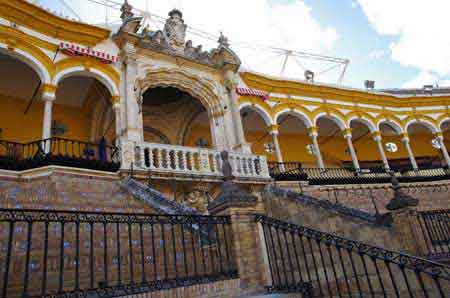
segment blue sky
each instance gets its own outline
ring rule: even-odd
[[[284,57],[260,47],[264,45],[293,50],[304,51],[350,59],[350,64],[344,79],[344,85],[361,88],[365,79],[376,80],[376,88],[421,87],[425,84],[437,83],[441,86],[450,85],[450,46],[450,39],[443,33],[448,25],[444,11],[448,11],[449,4],[444,0],[397,0],[227,0],[129,0],[135,6],[143,9],[148,5],[150,11],[164,17],[171,8],[176,7],[182,10],[187,24],[215,35],[221,30],[230,40],[233,48],[242,59],[246,68],[279,76]],[[105,8],[86,0],[65,0],[80,16],[85,22],[102,23],[105,19]],[[290,57],[284,76],[302,79],[304,69],[311,69],[317,73],[327,69],[330,65]],[[69,16],[74,16],[59,0],[38,0],[45,6]],[[336,83],[339,72],[335,70],[318,77],[317,81]],[[203,39],[195,35],[187,35],[198,45],[214,46],[213,41]],[[110,8],[109,13],[109,21],[118,20],[118,12]],[[162,25],[153,20],[149,24],[152,29]],[[123,0],[112,0],[118,2]]]

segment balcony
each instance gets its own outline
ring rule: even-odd
[[[0,140],[0,169],[16,171],[21,171],[51,165],[63,166],[96,170],[114,172],[118,170],[120,166],[117,147],[104,144],[97,144],[81,141],[55,137],[47,139],[35,141],[27,143],[22,143]]]
[[[197,177],[223,178],[223,162],[219,151],[214,149],[200,148],[171,145],[144,142],[136,146],[135,155],[135,165],[138,170],[143,170],[163,174],[174,174]],[[262,156],[232,152],[229,152],[229,160],[232,170],[232,175],[239,179],[270,179],[266,158]]]

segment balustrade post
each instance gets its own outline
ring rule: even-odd
[[[252,195],[240,188],[235,184],[229,181],[222,184],[218,197],[207,207],[211,215],[225,215],[230,216],[231,222],[232,239],[235,261],[240,279],[240,287],[247,294],[261,294],[267,292],[264,287],[271,284],[270,269],[264,235],[264,232],[261,225],[255,222],[255,213],[264,213],[264,207],[257,197]]]

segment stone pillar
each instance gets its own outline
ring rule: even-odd
[[[389,164],[385,153],[384,150],[380,133],[379,132],[375,132],[373,135],[373,140],[376,142],[379,153],[383,163],[384,167],[387,172],[391,171],[390,170]]]
[[[404,146],[407,151],[412,167],[414,171],[417,171],[418,169],[417,163],[413,154],[411,147],[410,148],[409,138],[407,134],[403,134],[402,138],[401,140]]]
[[[392,219],[392,229],[398,242],[398,246],[397,250],[405,252],[411,255],[424,256],[426,255],[428,251],[425,237],[421,229],[417,213],[418,199],[414,198],[409,195],[404,193],[397,179],[393,173],[391,173],[392,177],[392,188],[394,192],[393,198],[390,201],[386,206],[386,209],[390,211],[390,215]]]
[[[122,60],[123,61],[122,74],[121,81],[122,79],[121,96],[123,96],[125,105],[125,114],[124,125],[125,127],[124,136],[128,141],[137,142],[143,142],[143,136],[142,117],[141,108],[141,98],[139,98],[141,91],[137,79],[138,69],[137,60],[133,57],[135,50],[133,45],[127,44],[124,48],[122,55],[124,56]]]
[[[275,148],[275,152],[278,164],[279,163],[283,163],[283,159],[281,151],[278,140],[278,125],[272,125],[267,128],[267,130],[272,137],[273,143]]]
[[[359,162],[352,142],[352,136],[351,129],[346,129],[344,132],[344,137],[347,141],[348,148],[352,159],[353,165],[356,171],[357,172],[361,171],[360,170]]]
[[[251,153],[251,148],[250,144],[246,142],[245,135],[243,127],[242,120],[239,108],[238,94],[236,92],[236,88],[238,85],[239,76],[231,70],[227,70],[225,77],[225,86],[228,92],[229,102],[232,117],[233,121],[232,126],[233,126],[236,138],[236,144],[233,149],[245,153]]]
[[[437,140],[438,139],[440,146],[441,151],[443,155],[447,165],[449,168],[450,170],[450,157],[448,153],[447,149],[445,145],[443,137],[443,133],[442,132],[438,132],[436,135]]]
[[[255,222],[255,213],[263,213],[264,209],[261,203],[258,202],[258,198],[249,194],[230,181],[222,183],[221,191],[217,197],[208,207],[210,215],[223,215],[230,216],[233,247],[236,265],[240,280],[240,285],[242,292],[250,296],[265,293],[265,286],[270,284],[271,281],[270,272],[263,232],[259,224]]]
[[[57,88],[50,88],[47,84],[44,88],[43,93],[41,98],[44,102],[44,111],[42,129],[42,140],[48,139],[52,137],[52,113],[53,103],[56,97],[55,93]],[[43,144],[45,153],[49,152],[51,148],[51,144],[50,141],[47,141]]]
[[[315,152],[313,152],[316,158],[317,165],[319,169],[325,169],[325,168],[322,156],[320,150],[317,138],[318,136],[317,128],[315,127],[310,127],[309,130],[309,135],[311,138],[314,151]]]
[[[112,102],[115,120],[115,128],[116,142],[116,146],[118,146],[120,142],[120,140],[122,136],[122,128],[121,113],[120,108],[121,106],[120,101],[120,97],[118,96],[113,96],[111,100]]]

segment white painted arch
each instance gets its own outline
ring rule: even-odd
[[[278,121],[279,117],[285,114],[287,114],[297,118],[301,120],[307,128],[309,128],[313,126],[313,125],[308,115],[301,111],[296,109],[287,108],[280,111],[275,115],[273,124],[278,124]]]
[[[102,83],[108,90],[112,96],[119,96],[119,91],[116,85],[112,79],[108,76],[102,72],[92,67],[88,72],[83,66],[76,66],[74,67],[68,68],[61,71],[56,74],[53,79],[52,82],[53,85],[58,86],[59,83],[66,78],[74,76],[80,76],[91,77],[96,79]]]
[[[6,45],[0,42],[0,53],[1,53],[16,59],[26,64],[34,70],[40,79],[42,84],[51,84],[51,76],[46,67],[37,59],[31,54],[20,49],[16,49],[13,51],[8,50]]]

